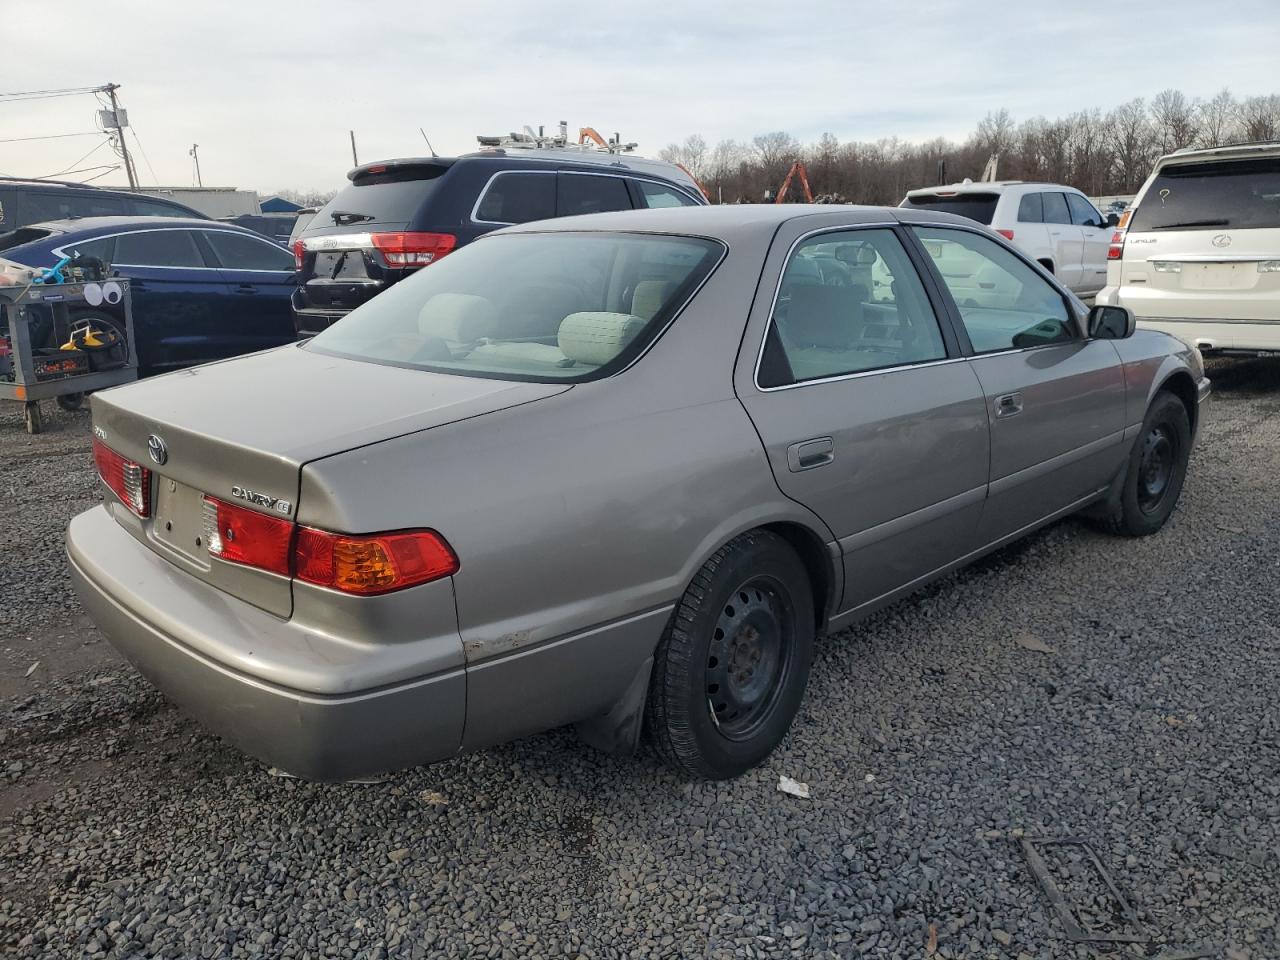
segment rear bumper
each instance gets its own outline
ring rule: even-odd
[[[403,683],[331,695],[288,688],[259,677],[241,663],[233,667],[207,651],[219,649],[220,638],[259,637],[264,644],[294,631],[298,649],[312,651],[317,670],[330,660],[325,638],[204,585],[152,553],[119,527],[104,508],[97,507],[74,518],[67,531],[67,549],[74,586],[84,607],[115,648],[169,698],[211,730],[249,754],[299,776],[314,780],[341,780],[447,758],[460,748],[466,705],[466,678],[462,668]],[[181,635],[199,633],[199,652]],[[227,645],[227,659],[237,656],[240,645]]]
[[[295,332],[300,339],[313,336],[330,326],[350,312],[333,308],[319,308],[307,306],[304,294],[296,288],[291,295],[291,303],[293,314]]]
[[[1204,353],[1222,352],[1227,353],[1236,352],[1253,354],[1280,351],[1280,321],[1233,320],[1200,318],[1147,318],[1139,315],[1137,319],[1139,327],[1166,332],[1195,345]]]

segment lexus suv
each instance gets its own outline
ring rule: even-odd
[[[991,227],[1040,264],[1079,297],[1094,296],[1106,283],[1108,241],[1118,217],[1102,215],[1084,194],[1072,187],[1047,183],[1004,181],[1000,182],[968,182],[910,191],[899,206],[960,215]]]
[[[707,202],[696,181],[679,166],[624,154],[570,149],[514,149],[487,150],[454,158],[433,157],[391,160],[358,166],[347,174],[349,182],[292,241],[299,282],[293,297],[295,326],[300,337],[313,335],[417,269],[502,226],[571,215],[642,208],[697,206]],[[542,294],[555,299],[557,291],[548,287]]]
[[[1129,307],[1136,315],[1139,325],[1172,333],[1196,345],[1205,353],[1254,355],[1280,353],[1280,141],[1179,152],[1161,157],[1113,236],[1110,248],[1108,284],[1096,302]]]

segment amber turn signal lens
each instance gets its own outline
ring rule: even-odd
[[[426,530],[359,536],[338,534],[300,526],[295,544],[295,576],[300,580],[351,594],[366,595],[386,593],[453,575],[459,568],[458,560],[447,542],[437,532]]]

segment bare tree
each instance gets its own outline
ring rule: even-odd
[[[1166,153],[1194,144],[1198,133],[1197,104],[1191,101],[1180,91],[1173,89],[1165,89],[1155,96],[1151,104],[1151,115],[1160,152]]]
[[[792,135],[783,131],[775,131],[753,137],[752,142],[758,161],[767,180],[773,182],[770,188],[775,190],[790,166],[801,154],[800,144]]]
[[[1236,102],[1228,89],[1224,88],[1210,100],[1200,104],[1198,110],[1200,125],[1199,145],[1206,147],[1218,146],[1230,142],[1236,113]]]
[[[1150,171],[1155,152],[1155,138],[1142,98],[1136,98],[1112,110],[1106,118],[1110,143],[1114,156],[1115,172],[1120,190],[1127,193],[1136,190]]]
[[[682,144],[670,144],[659,152],[659,157],[667,162],[681,164],[691,175],[700,180],[706,177],[709,167],[706,142],[699,134],[693,134],[686,137]]]
[[[1250,97],[1241,102],[1238,107],[1239,139],[1248,142],[1271,140],[1280,138],[1280,95],[1272,95]]]

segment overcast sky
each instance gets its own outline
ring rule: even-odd
[[[1018,118],[1062,115],[1084,107],[1107,107],[1172,86],[1204,98],[1227,86],[1238,96],[1280,91],[1280,0],[1124,2],[919,2],[847,0],[610,3],[567,0],[374,3],[349,0],[170,2],[60,0],[55,10],[42,0],[4,0],[0,5],[0,93],[116,82],[145,154],[136,161],[143,184],[188,185],[193,182],[189,147],[197,141],[205,184],[259,189],[337,187],[352,163],[347,131],[354,128],[362,161],[424,153],[420,125],[442,155],[472,150],[475,135],[559,122],[621,133],[648,154],[695,131],[711,142],[783,129],[808,142],[827,130],[846,139],[964,137],[988,110],[1006,107]],[[0,139],[93,131],[96,104],[92,95],[26,102],[0,101]],[[101,139],[81,136],[45,141],[0,143],[0,174],[38,176],[113,161],[107,146],[74,163]],[[94,182],[125,183],[121,171]]]

